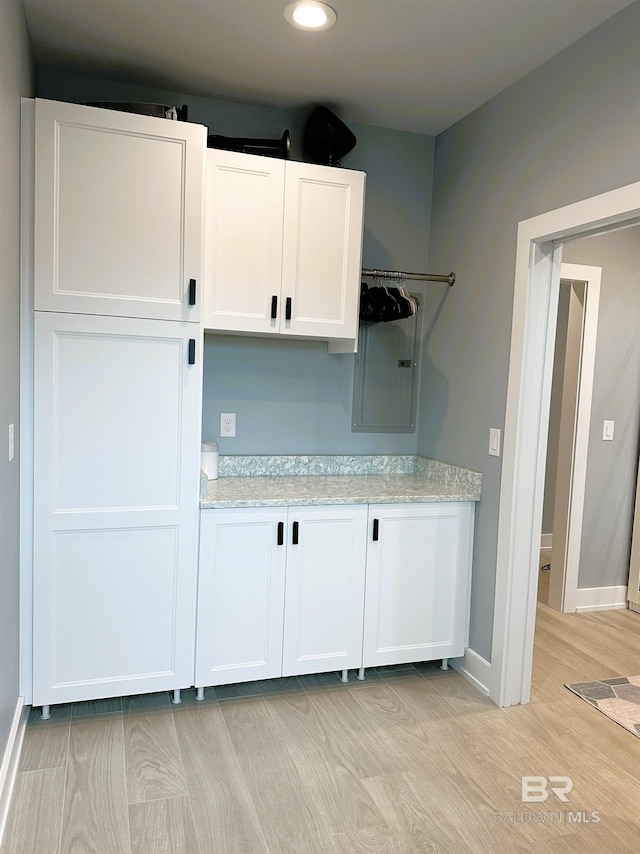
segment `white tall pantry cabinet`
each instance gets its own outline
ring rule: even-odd
[[[180,688],[192,685],[194,651],[202,353],[200,309],[204,128],[196,125],[36,99],[24,103],[25,159],[25,200],[31,199],[31,215],[25,218],[28,243],[26,270],[25,327],[33,348],[24,365],[32,375],[33,398],[24,404],[32,414],[33,468],[33,705],[39,705]]]

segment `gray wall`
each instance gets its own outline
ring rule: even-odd
[[[565,244],[562,259],[568,262],[602,267],[602,275],[587,467],[583,530],[578,588],[625,585],[628,579],[630,546],[634,507],[640,426],[640,226]],[[603,420],[615,420],[614,441],[602,441]]]
[[[205,341],[203,416],[203,439],[218,441],[222,454],[252,453],[283,454],[336,453],[386,453],[415,454],[417,447],[417,433],[351,433],[354,355],[328,355],[326,343],[269,340],[206,334]],[[411,290],[422,294],[423,332],[428,335],[436,302],[433,289],[427,285],[413,283]],[[237,416],[237,435],[235,439],[218,439],[220,412],[235,412]]]
[[[19,186],[20,164],[20,97],[32,95],[30,54],[22,7],[18,0],[0,0],[0,32],[3,38],[0,55],[0,385],[0,763],[4,753],[19,694],[19,470],[18,466],[19,394]],[[7,450],[8,426],[12,422],[16,430],[15,459],[9,464]]]
[[[430,340],[424,366],[419,453],[483,472],[483,497],[477,514],[470,636],[470,647],[488,660],[491,656],[501,460],[487,455],[489,426],[504,428],[515,261],[517,224],[521,220],[640,179],[640,116],[638,31],[640,27],[640,3],[635,3],[437,137],[429,264],[433,269],[455,268],[459,281],[449,292]]]
[[[212,440],[218,438],[220,413],[231,411],[237,414],[237,438],[219,440],[222,454],[291,453],[416,453],[417,434],[370,434],[350,432],[354,355],[328,355],[326,343],[268,340],[253,338],[207,335],[205,349],[203,415],[203,439]],[[367,172],[363,256],[363,266],[422,271],[427,267],[435,139],[422,135],[352,124],[358,144],[343,160],[342,166]],[[231,136],[279,137],[286,126],[291,129],[294,159],[303,159],[300,140],[309,110],[286,111],[282,109],[229,103],[125,85],[53,67],[38,68],[38,96],[70,101],[139,100],[173,104],[188,103],[190,119],[208,125],[210,132]]]

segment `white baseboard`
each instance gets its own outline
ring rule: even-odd
[[[460,658],[450,659],[449,663],[454,669],[462,674],[471,684],[485,696],[489,696],[489,687],[491,679],[491,664],[473,650],[467,647],[464,656]]]
[[[29,707],[25,706],[23,697],[19,697],[16,706],[7,744],[0,768],[0,844],[1,846],[7,819],[11,797],[13,791],[26,725]]]
[[[618,586],[589,588],[578,588],[577,592],[576,607],[577,612],[598,610],[617,609],[627,608],[627,585]]]
[[[553,534],[541,534],[541,539],[540,550],[551,550],[552,546]]]

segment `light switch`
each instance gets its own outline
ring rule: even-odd
[[[602,437],[604,441],[612,441],[614,437],[614,420],[605,420],[603,424],[603,435]]]
[[[500,456],[500,450],[501,432],[499,428],[490,428],[489,445],[489,455]]]

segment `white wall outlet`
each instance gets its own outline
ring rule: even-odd
[[[220,420],[220,437],[236,437],[236,413],[221,413]]]
[[[498,428],[490,428],[489,435],[489,455],[500,456],[500,452],[501,430]]]
[[[602,437],[604,441],[612,441],[614,437],[614,428],[615,422],[612,420],[605,420],[603,423],[603,435]]]
[[[15,431],[14,424],[10,423],[8,430],[8,460],[9,462],[13,461],[15,454]]]

